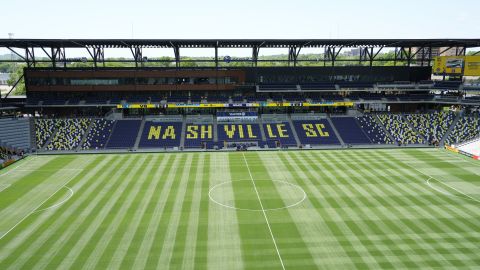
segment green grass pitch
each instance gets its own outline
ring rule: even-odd
[[[292,269],[480,269],[480,163],[442,150],[428,149],[350,150],[188,153],[153,154],[112,154],[32,156],[0,171],[0,269]]]

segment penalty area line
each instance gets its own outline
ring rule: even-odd
[[[457,195],[442,191],[434,187],[430,184],[430,180],[434,180],[447,187],[458,192],[470,200],[480,203],[480,200],[478,200],[459,190],[437,179],[430,176],[426,181],[429,186],[433,189],[445,195],[459,197]]]
[[[63,188],[69,184],[77,175],[78,174],[75,174],[71,176],[66,183],[59,188],[41,203],[35,208],[25,216],[19,221],[11,228],[2,235],[0,236],[0,240],[2,239],[8,234],[12,231],[25,220],[30,216],[33,214],[44,204],[57,193]]]
[[[74,191],[69,187],[65,186],[63,187],[69,190],[70,195],[62,201],[49,207],[42,209],[37,210],[33,213],[36,213],[44,211],[58,207],[70,199],[74,194]]]
[[[430,178],[425,181],[429,182],[429,180],[433,180],[432,179],[449,188],[456,191],[471,200],[476,202],[480,203],[480,200],[478,200],[463,192],[455,188],[434,177],[423,172],[419,170],[413,166],[405,162],[402,163],[404,164],[416,171]]]

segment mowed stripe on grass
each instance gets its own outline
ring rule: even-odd
[[[12,184],[0,193],[0,223],[7,225],[16,223],[27,210],[47,208],[64,200],[67,192],[57,191],[68,180],[74,196],[54,208],[27,216],[0,241],[0,269],[265,269],[402,269],[440,268],[471,269],[480,265],[478,246],[480,242],[480,203],[467,197],[480,199],[480,170],[477,163],[435,149],[410,149],[382,150],[281,151],[234,153],[219,152],[215,153],[128,154],[48,156],[30,158],[0,174],[0,184]],[[209,190],[222,183],[220,192],[213,192],[215,199],[234,208],[227,208],[209,200]],[[429,184],[425,181],[430,178],[437,180]],[[38,205],[50,196],[47,202]]]

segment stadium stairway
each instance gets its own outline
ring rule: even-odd
[[[94,122],[94,119],[91,119],[91,120],[88,127],[87,128],[79,144],[76,149],[77,150],[81,150],[86,140]]]
[[[186,116],[184,116],[186,115],[182,116],[182,123],[181,130],[180,145],[180,149],[184,149],[186,132]]]
[[[106,147],[106,146],[109,142],[115,128],[117,122],[116,120],[112,120],[114,121],[111,132],[110,133],[105,143],[105,146],[102,148],[105,149]]]
[[[381,127],[386,135],[391,139],[391,141],[395,143],[395,144],[398,143],[395,139],[388,131],[381,121],[380,120],[377,115],[374,115],[374,120],[376,121],[377,125]]]
[[[55,127],[55,128],[51,135],[44,144],[39,150],[41,150],[48,151],[47,147],[51,142],[52,140],[55,136],[59,128],[56,124]]]
[[[263,122],[261,118],[259,116],[257,119],[257,122],[260,128],[260,132],[262,140],[260,143],[264,144],[262,145],[259,146],[262,147],[266,144],[267,139],[266,141],[266,138],[265,131],[263,126]]]
[[[450,136],[451,133],[454,129],[457,124],[457,123],[461,118],[461,114],[459,113],[457,113],[455,118],[451,125],[443,137],[440,141],[440,145],[442,146],[446,145],[445,144],[446,139]]]
[[[402,112],[401,116],[407,124],[417,135],[418,136],[423,139],[426,144],[428,143],[428,140],[417,130],[404,114]]]
[[[30,119],[29,117],[30,134],[31,145],[31,149],[36,148],[37,143],[36,139],[35,130],[35,124],[34,119],[32,116]]]
[[[292,131],[292,133],[294,137],[297,144],[297,146],[301,145],[300,140],[297,133],[291,118],[291,114],[288,114],[288,122]]]
[[[365,130],[362,128],[360,128],[362,132],[368,140],[370,140],[371,143],[373,143],[373,142],[367,134]],[[357,118],[355,117],[354,119],[357,125],[360,127],[360,124]]]
[[[327,120],[331,127],[338,139],[342,147],[346,146],[345,145],[345,143],[340,135],[340,134],[333,123],[330,117],[327,117]]]
[[[140,141],[141,141],[142,134],[144,129],[145,123],[146,121],[144,116],[142,119],[142,121],[137,135],[133,149],[136,150],[138,149]]]
[[[105,144],[104,150],[105,148],[106,150],[106,146],[109,144],[112,137],[112,135],[115,131],[118,121],[115,121],[112,127],[112,130]]]
[[[213,134],[214,138],[213,136],[214,140],[213,138],[214,143],[218,143],[218,134],[217,129],[218,131],[217,125],[217,121],[216,117],[213,117]]]

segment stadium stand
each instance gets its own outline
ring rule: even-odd
[[[463,142],[468,141],[480,136],[480,130],[479,115],[471,115],[469,116],[464,116],[459,119],[456,124],[449,136],[446,140],[445,143],[449,145],[456,144]]]
[[[167,122],[147,121],[144,126],[139,145],[139,148],[156,148],[161,147],[165,148],[178,147],[180,146],[180,142],[182,127],[182,122]]]
[[[85,150],[90,149],[103,149],[106,145],[112,131],[113,126],[115,121],[111,120],[101,119],[94,119],[88,134],[87,133],[86,139],[81,148]]]
[[[360,128],[362,129],[371,141],[372,143],[379,144],[392,144],[394,143],[390,138],[384,131],[377,123],[375,120],[374,116],[373,116],[369,114],[357,117],[356,118],[359,123]]]
[[[300,140],[301,144],[306,145],[306,144],[313,145],[339,145],[340,143],[328,121],[325,119],[318,120],[297,120],[293,121],[294,127],[298,136]]]
[[[294,136],[289,123],[287,122],[279,122],[277,123],[264,123],[263,126],[265,134],[269,148],[274,148],[278,146],[298,146]]]
[[[30,132],[30,120],[27,118],[0,118],[0,141],[7,144],[11,147],[26,150],[30,150],[32,146],[32,140]]]
[[[397,143],[404,145],[409,144],[421,144],[425,141],[420,137],[418,135],[408,124],[401,114],[377,114],[379,119],[385,127],[388,132],[393,136]]]
[[[435,141],[439,142],[444,136],[453,122],[455,118],[455,114],[451,112],[433,112],[435,113],[417,114],[409,114],[405,115],[407,119],[418,132],[429,142]]]
[[[365,133],[360,127],[357,122],[355,118],[351,117],[334,117],[330,119],[337,130],[344,143],[351,144],[368,144],[372,143]]]
[[[118,120],[115,124],[112,131],[110,138],[107,143],[106,148],[131,148],[134,146],[137,135],[141,124],[141,120]]]
[[[258,142],[262,140],[259,124],[253,123],[251,124],[218,124],[217,130],[218,134],[218,141],[221,142],[244,142],[242,141]]]
[[[213,130],[213,124],[196,124],[190,123],[186,125],[185,135],[184,148],[211,148],[213,144],[214,137]]]
[[[90,123],[90,119],[72,119],[56,120],[56,124],[58,127],[57,131],[50,142],[46,147],[47,150],[72,150],[76,149],[79,145]]]
[[[57,122],[53,119],[35,119],[35,129],[36,139],[37,149],[41,149],[54,133],[57,127]]]

